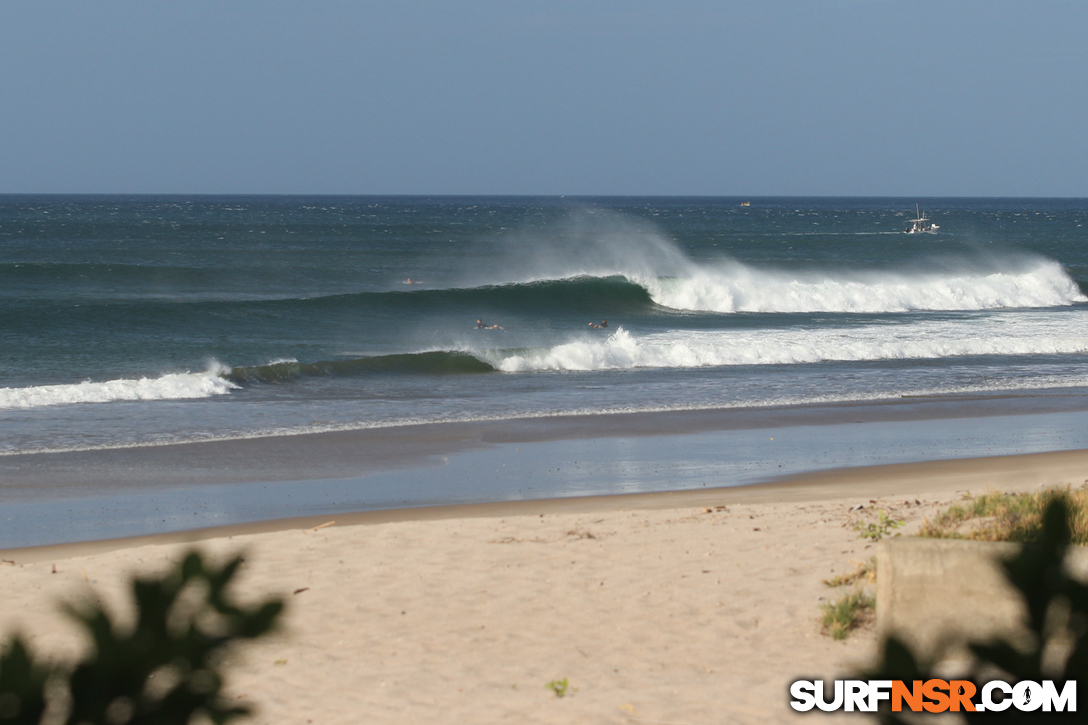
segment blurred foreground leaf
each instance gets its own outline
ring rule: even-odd
[[[76,725],[185,725],[198,715],[218,725],[248,714],[249,708],[228,700],[222,695],[223,679],[221,668],[228,645],[262,636],[274,628],[284,604],[275,597],[248,608],[237,604],[227,589],[243,560],[239,556],[218,567],[205,561],[199,553],[191,552],[172,570],[160,577],[132,578],[131,588],[136,616],[133,625],[121,628],[101,605],[66,606],[64,610],[86,629],[94,646],[85,659],[74,664],[38,662],[18,636],[0,649],[0,725],[38,725],[44,719]]]

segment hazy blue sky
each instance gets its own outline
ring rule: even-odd
[[[667,2],[560,0],[541,2],[417,1],[67,2],[3,0],[0,9],[0,192],[846,195],[1088,196],[1088,1],[1037,2],[842,0]]]

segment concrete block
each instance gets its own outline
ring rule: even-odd
[[[881,641],[893,634],[910,646],[915,653],[929,660],[962,658],[966,653],[965,644],[970,641],[983,641],[996,637],[1011,638],[1014,643],[1027,644],[1030,636],[1025,626],[1026,609],[1018,592],[1008,584],[1000,562],[1018,552],[1017,544],[922,538],[896,538],[881,542],[877,556],[877,631]],[[1088,581],[1088,549],[1075,546],[1066,562],[1073,576]]]

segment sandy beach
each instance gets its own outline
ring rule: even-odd
[[[771,725],[870,722],[856,685],[837,688],[850,713],[790,709],[793,682],[863,678],[876,668],[881,641],[902,641],[938,677],[967,677],[964,648],[996,633],[1043,640],[1029,675],[1048,681],[1051,666],[1075,663],[1076,585],[1026,553],[1017,568],[995,546],[910,538],[955,503],[986,493],[1088,487],[1088,97],[1071,91],[1083,83],[1088,3],[141,3],[135,13],[105,3],[0,2],[0,719],[144,724],[164,713],[201,725],[228,719],[221,695],[251,710],[254,725]],[[1015,692],[1016,710],[1065,708],[1069,691],[1025,686]],[[982,536],[971,528],[984,517],[1002,525],[1008,498],[944,532]],[[100,608],[114,612],[122,645],[112,651]],[[250,612],[229,605],[220,588],[227,576]],[[1024,632],[1020,591],[1041,633]],[[947,722],[968,694],[950,686]],[[28,667],[22,642],[49,667]],[[1050,541],[1058,505],[1043,512]]]
[[[874,545],[859,537],[853,526],[883,510],[905,519],[908,534],[927,516],[972,491],[1083,484],[1088,478],[1088,451],[1067,452],[850,469],[800,476],[773,484],[723,489],[415,509],[274,522],[143,538],[3,551],[0,567],[0,631],[24,630],[37,650],[60,656],[84,645],[56,608],[59,601],[97,595],[119,610],[126,574],[161,569],[193,545],[221,557],[243,550],[247,558],[238,590],[247,598],[274,592],[288,599],[283,631],[232,656],[229,671],[230,692],[257,705],[256,723],[500,723],[763,723],[799,720],[788,708],[787,684],[797,678],[845,676],[871,661],[877,645],[871,628],[838,642],[820,633],[819,604],[837,595],[822,580],[853,569],[874,554]],[[572,693],[558,699],[545,683],[567,677]]]

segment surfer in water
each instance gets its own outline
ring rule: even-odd
[[[588,323],[588,327],[600,329],[608,328],[608,320],[602,320],[600,324],[592,322]]]
[[[476,323],[476,329],[491,330],[503,330],[504,328],[496,324],[488,326],[484,324],[481,318],[477,318]]]

